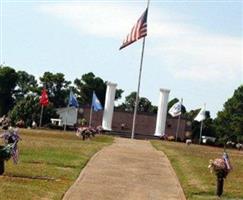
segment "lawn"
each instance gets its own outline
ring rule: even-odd
[[[217,199],[215,196],[216,180],[215,175],[210,173],[209,169],[207,168],[209,164],[209,160],[222,156],[223,150],[222,148],[194,145],[187,146],[187,145],[183,143],[179,143],[162,141],[151,141],[152,145],[157,149],[162,151],[166,154],[172,165],[178,177],[183,189],[187,199],[190,200],[210,200]],[[224,190],[221,200],[243,200],[243,153],[236,150],[227,150],[233,167],[233,171],[229,174],[225,181]]]
[[[74,134],[70,132],[36,130],[35,130],[20,130],[20,135],[23,140],[19,142],[20,158],[19,165],[14,165],[11,159],[5,163],[5,171],[4,176],[0,176],[0,200],[13,199],[23,200],[32,199],[61,199],[65,192],[74,182],[78,176],[81,170],[93,155],[103,147],[112,143],[113,138],[108,136],[97,136],[89,140],[83,141]]]

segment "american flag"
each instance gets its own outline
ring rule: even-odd
[[[126,38],[124,40],[122,45],[119,50],[120,50],[136,41],[143,37],[147,36],[147,19],[148,9],[146,9],[142,15],[138,20],[137,22],[133,27],[130,34],[128,34]]]

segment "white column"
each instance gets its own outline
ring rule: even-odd
[[[170,90],[166,89],[160,89],[160,94],[158,108],[157,115],[156,128],[154,136],[162,137],[165,133],[165,128],[167,113],[167,107],[169,94]]]
[[[116,88],[117,84],[108,82],[107,85],[105,101],[104,114],[103,112],[102,128],[105,130],[111,130],[112,125],[112,121],[114,106],[114,102],[115,98]]]

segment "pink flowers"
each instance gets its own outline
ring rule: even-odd
[[[90,138],[90,136],[93,136],[94,138],[95,134],[99,133],[98,134],[102,133],[103,130],[101,126],[96,127],[98,128],[88,127],[79,127],[77,130],[76,134],[78,137],[82,137],[84,141],[86,138]]]
[[[222,176],[220,177],[226,178],[226,177],[232,168],[230,164],[230,162],[228,158],[228,156],[225,152],[222,158],[217,158],[214,160],[210,160],[209,163],[210,163],[208,167],[210,169],[211,173],[215,173],[218,176]]]

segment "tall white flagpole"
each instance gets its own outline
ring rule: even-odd
[[[42,104],[41,109],[41,113],[40,118],[39,127],[43,126],[42,125],[42,121],[43,111],[44,106]]]
[[[93,105],[91,105],[90,112],[89,126],[90,128],[92,124],[92,117]]]
[[[68,103],[65,114],[65,118],[64,131],[66,131],[67,123],[67,119],[69,107],[70,95],[69,93],[69,96]],[[70,92],[71,94],[71,91]]]
[[[199,140],[199,144],[201,144],[202,135],[203,123],[204,119],[205,120],[204,118],[201,122],[200,130],[200,134],[199,138],[200,136]],[[206,103],[204,103],[204,115],[206,118],[205,114],[206,110]]]
[[[176,142],[178,138],[179,126],[180,128],[180,123],[182,112],[182,111],[183,97],[182,99],[181,97],[181,113],[178,118],[177,126],[176,133]]]
[[[67,115],[69,108],[69,102],[68,105],[66,109],[65,116],[65,122],[64,127],[64,131],[66,131],[67,123],[67,116],[69,115]]]
[[[132,131],[131,135],[131,139],[134,139],[135,130],[136,120],[137,111],[139,102],[139,95],[140,89],[141,77],[142,71],[143,59],[144,55],[145,39],[146,37],[143,38],[142,50],[141,54],[140,67],[139,71],[138,86],[136,96],[135,105],[133,118]],[[147,5],[147,10],[148,12],[150,0],[148,0]]]
[[[199,138],[200,136],[199,140],[199,144],[201,144],[202,131],[203,125],[203,119],[201,122],[200,130],[200,134]]]

